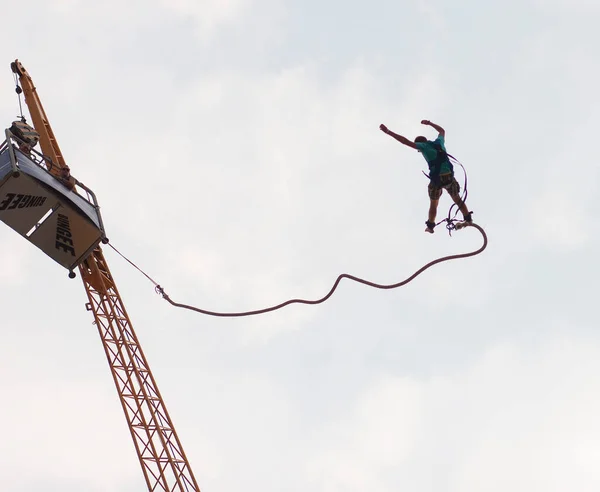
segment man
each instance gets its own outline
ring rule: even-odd
[[[77,182],[75,178],[71,176],[69,167],[65,165],[65,166],[61,167],[59,171],[59,175],[57,177],[60,182],[70,190],[73,191]]]
[[[19,148],[25,155],[30,155],[32,150],[39,142],[39,133],[34,128],[27,124],[24,118],[20,121],[14,121],[9,129],[17,139]]]
[[[445,148],[445,129],[428,120],[422,120],[421,124],[430,126],[438,132],[438,137],[433,141],[429,141],[423,136],[416,137],[414,142],[388,129],[384,124],[380,124],[380,130],[389,135],[401,143],[417,150],[422,154],[429,166],[429,179],[428,192],[430,200],[430,207],[425,232],[434,233],[435,221],[439,201],[443,188],[447,191],[462,213],[466,223],[472,223],[472,213],[468,211],[466,205],[460,197],[460,186],[454,177],[453,167]]]

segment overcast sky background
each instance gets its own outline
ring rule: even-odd
[[[346,281],[326,304],[290,307],[259,317],[223,320],[175,309],[155,294],[152,284],[107,247],[105,255],[203,492],[361,491],[464,492],[596,491],[600,489],[600,338],[598,327],[598,135],[600,64],[598,60],[600,4],[594,0],[427,1],[145,0],[133,1],[33,0],[22,6],[2,0],[0,111],[6,128],[19,113],[10,64],[17,57],[31,73],[71,172],[97,193],[110,241],[156,279],[174,300],[213,310],[258,309],[295,297],[320,298],[343,271],[385,284],[401,280],[435,257],[477,249],[482,241],[474,229],[448,236],[441,227],[433,236],[423,232],[428,203],[423,157],[378,131],[380,122],[409,137],[436,134],[419,123],[425,117],[447,128],[447,149],[464,163],[469,174],[468,206],[489,235],[489,247],[481,256],[435,266],[404,288],[384,292]],[[2,340],[0,347],[1,420],[5,425],[0,444],[1,490],[142,492],[145,484],[80,279],[68,280],[67,272],[6,226],[0,225],[0,284]],[[445,194],[439,207],[442,216],[451,202]]]

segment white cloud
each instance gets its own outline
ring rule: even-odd
[[[161,7],[178,15],[189,17],[194,19],[201,28],[205,29],[210,27],[214,28],[223,23],[241,17],[252,4],[252,0],[203,0],[199,1],[191,0],[158,0]]]
[[[577,0],[573,1],[565,0],[532,0],[532,3],[536,6],[543,9],[566,12],[568,14],[576,14],[574,15],[585,13],[590,11],[594,12],[600,8],[597,2],[593,0]]]
[[[557,339],[535,352],[533,357],[513,348],[498,349],[488,355],[487,360],[470,376],[469,389],[472,397],[464,403],[471,413],[478,413],[477,419],[481,424],[479,435],[470,437],[465,459],[458,468],[456,490],[504,490],[508,487],[514,490],[540,490],[559,491],[569,489],[586,491],[596,490],[600,482],[600,474],[590,458],[600,453],[600,429],[595,423],[595,416],[600,408],[600,400],[592,395],[597,392],[597,382],[593,375],[597,365],[596,356],[599,346],[587,344],[585,340],[578,341]]]
[[[552,247],[565,247],[571,249],[575,249],[584,245],[589,239],[589,224],[583,207],[573,196],[562,190],[560,183],[554,182],[551,189],[542,194],[537,196],[529,215],[533,230],[537,239]]]
[[[307,468],[309,481],[316,490],[339,491],[343,490],[388,489],[385,478],[386,473],[408,459],[413,451],[416,438],[420,432],[422,405],[422,387],[414,381],[402,378],[396,379],[384,377],[370,387],[357,403],[351,414],[323,429],[320,435],[320,443],[316,448],[317,452],[309,460]]]
[[[440,8],[434,4],[436,3],[429,0],[417,0],[417,5],[418,9],[431,23],[437,30],[441,30],[445,31],[447,27],[446,21],[443,16]]]
[[[110,387],[105,389],[106,384],[94,385],[89,381],[65,383],[40,376],[37,380],[29,380],[15,376],[2,378],[4,390],[11,396],[0,412],[3,421],[12,423],[6,429],[0,450],[3,464],[3,486],[8,490],[16,490],[41,480],[48,482],[63,480],[89,484],[88,490],[118,491],[126,482],[140,482],[140,477],[132,473],[137,461],[116,396]],[[35,473],[31,473],[31,462],[37,463]],[[100,467],[104,472],[98,473]]]
[[[449,491],[510,490],[595,490],[600,482],[600,475],[593,459],[600,454],[600,431],[595,418],[600,407],[597,382],[594,375],[600,367],[596,356],[600,347],[585,340],[556,339],[536,348],[510,345],[498,346],[488,351],[477,361],[463,370],[425,380],[383,376],[361,395],[345,417],[324,429],[317,447],[320,451],[308,463],[311,485],[320,490],[363,490],[368,487],[391,491],[409,484],[414,491],[445,490]]]
[[[30,272],[31,255],[40,253],[41,252],[31,245],[23,238],[11,229],[10,232],[2,242],[2,248],[3,254],[0,255],[0,281],[6,285],[24,284]],[[7,226],[2,226],[8,228]]]

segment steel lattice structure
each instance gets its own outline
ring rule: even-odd
[[[80,265],[80,273],[90,302],[86,306],[93,314],[134,443],[149,491],[200,491],[196,481],[141,347],[100,247],[97,247],[91,256]]]

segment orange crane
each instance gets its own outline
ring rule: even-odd
[[[10,64],[17,80],[17,93],[23,93],[34,128],[29,127],[23,118],[6,131],[6,140],[0,147],[0,219],[70,271],[69,277],[74,278],[74,268],[78,268],[88,297],[87,310],[92,312],[149,491],[199,491],[199,488],[124,305],[99,243],[107,243],[97,201],[92,191],[71,176],[47,117],[32,79],[19,60]],[[39,140],[41,153],[33,149]]]

